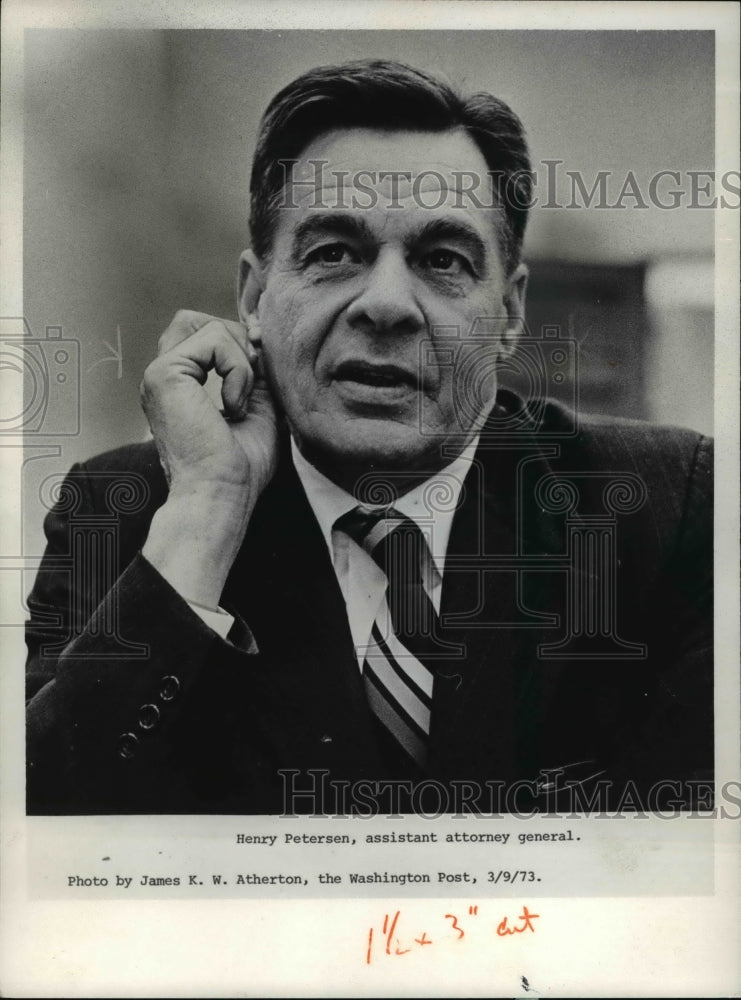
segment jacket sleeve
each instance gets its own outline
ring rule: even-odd
[[[28,603],[30,618],[27,629],[27,801],[29,813],[178,811],[199,793],[193,786],[193,761],[200,759],[206,769],[213,751],[212,704],[234,702],[235,692],[259,675],[259,661],[213,632],[137,550],[143,541],[141,526],[97,510],[90,478],[84,466],[75,466],[64,481],[60,500],[45,518],[47,548]],[[253,735],[260,730],[259,712],[250,710],[254,697],[241,706]],[[107,591],[100,585],[118,559],[124,567]],[[74,517],[69,514],[69,495],[75,498]],[[221,770],[228,766],[221,755]],[[211,788],[220,785],[215,775]]]

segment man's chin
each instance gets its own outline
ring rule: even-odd
[[[417,425],[400,424],[393,421],[346,421],[335,427],[332,433],[310,438],[305,436],[299,443],[303,456],[328,477],[348,491],[356,494],[356,484],[382,480],[385,476],[389,483],[397,483],[403,488],[408,481],[421,477],[426,478],[451,461],[448,453],[443,459],[442,444],[450,444],[449,437],[420,429]]]

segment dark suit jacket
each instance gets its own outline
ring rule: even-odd
[[[663,800],[691,802],[692,780],[709,778],[713,767],[711,453],[709,440],[693,432],[628,421],[583,420],[573,433],[573,415],[555,403],[524,405],[504,391],[481,440],[452,528],[441,602],[441,638],[459,649],[436,668],[427,777],[448,790],[470,782],[469,800],[486,812],[515,807],[500,791],[539,778],[530,800],[557,784],[607,782],[610,801],[628,805],[625,789],[645,803],[656,781],[684,782],[663,790]],[[289,787],[324,787],[324,797],[289,802],[288,811],[347,811],[326,782],[402,777],[384,755],[363,690],[342,598],[323,538],[289,458],[261,497],[221,602],[250,628],[259,652],[247,652],[248,630],[225,641],[208,628],[140,554],[153,513],[168,495],[155,448],[149,443],[121,448],[73,468],[45,525],[49,545],[29,601],[28,810],[34,813],[158,812],[271,813],[284,811],[282,768],[294,771]],[[477,786],[500,789],[498,801],[475,798]],[[457,801],[442,798],[442,811],[458,809]]]

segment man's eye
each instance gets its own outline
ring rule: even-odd
[[[455,274],[461,273],[466,267],[466,261],[460,254],[454,251],[442,249],[438,249],[427,254],[425,261],[428,267],[432,270]]]
[[[345,243],[331,243],[316,248],[309,253],[306,258],[306,263],[318,263],[328,265],[335,265],[347,263],[354,261],[358,258]]]

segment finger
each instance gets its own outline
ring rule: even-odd
[[[246,315],[246,326],[249,339],[252,344],[259,348],[262,346],[262,336],[260,324],[257,314],[253,312]]]
[[[256,313],[248,313],[246,319],[246,327],[248,338],[250,345],[255,351],[255,359],[250,358],[258,378],[264,378],[265,372],[262,357],[262,334],[260,324],[258,319]]]
[[[255,428],[259,425],[261,429],[261,435],[264,440],[269,440],[277,434],[279,411],[271,391],[265,380],[256,378],[249,401],[249,425],[239,420],[232,425],[232,431],[243,446],[255,441],[256,437]]]
[[[222,378],[221,394],[226,414],[239,420],[246,414],[250,395],[254,382],[254,369],[250,359],[255,360],[255,349],[246,350],[246,344],[238,339],[234,331],[223,321],[214,320],[196,333],[194,339],[203,338],[206,355],[212,348],[212,353],[209,362],[218,375]]]
[[[196,332],[206,324],[217,318],[209,314],[188,310],[178,310],[169,325],[159,338],[158,343],[158,354],[165,353]]]
[[[195,378],[201,385],[205,382],[208,372],[213,369],[223,380],[221,391],[222,398],[227,415],[237,418],[242,417],[246,411],[254,377],[253,369],[244,350],[221,320],[212,319],[159,358],[157,364],[166,369]]]
[[[257,354],[256,349],[251,342],[247,329],[241,323],[224,319],[207,314],[183,310],[176,313],[172,322],[159,339],[159,353],[163,354],[178,347],[185,340],[192,336],[205,326],[212,322],[218,322],[222,324],[244,351],[249,362],[254,364]]]
[[[249,327],[241,322],[226,320],[222,320],[227,330],[236,341],[243,349],[250,363],[253,364],[257,359],[260,347],[260,343],[255,343],[251,337]]]

